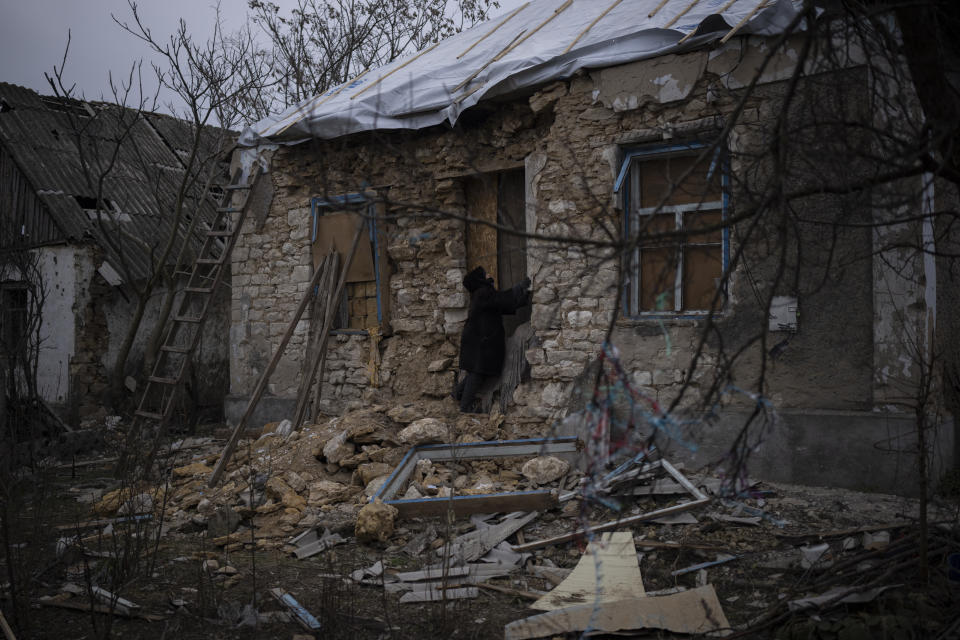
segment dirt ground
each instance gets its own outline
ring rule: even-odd
[[[166,481],[120,493],[112,510],[103,501],[120,485],[113,476],[113,460],[85,465],[47,464],[18,477],[19,492],[6,502],[5,552],[0,562],[0,609],[21,638],[294,638],[299,634],[317,638],[502,638],[506,623],[539,613],[528,605],[555,585],[537,574],[536,567],[573,568],[584,554],[585,538],[541,547],[508,575],[489,579],[475,598],[415,604],[399,603],[402,594],[372,580],[360,585],[350,574],[382,561],[387,573],[416,570],[438,560],[447,544],[474,527],[469,518],[399,518],[385,541],[358,542],[352,527],[369,485],[359,467],[381,457],[392,470],[397,453],[377,454],[391,447],[369,436],[384,427],[395,441],[398,425],[369,412],[345,427],[360,441],[352,455],[366,458],[351,469],[349,455],[338,466],[321,452],[337,430],[318,427],[293,438],[270,436],[249,441],[224,482],[239,484],[240,476],[254,478],[249,485],[262,487],[260,500],[245,499],[242,492],[205,491],[197,476],[175,470],[198,464],[209,470],[224,442],[218,438],[197,440],[169,458]],[[960,551],[957,494],[939,495],[931,506],[926,565],[922,564],[917,502],[900,497],[757,482],[735,502],[718,498],[689,513],[696,521],[674,524],[647,522],[617,528],[632,531],[646,592],[712,584],[735,637],[792,638],[960,638],[960,576],[948,572],[947,557]],[[542,512],[507,541],[514,544],[540,540],[619,517],[605,506],[575,499]],[[840,586],[889,587],[869,602],[790,612],[788,602]],[[339,534],[347,541],[306,559],[293,557],[292,537],[313,527]],[[137,606],[127,615],[114,603],[112,613],[91,613],[87,585],[102,585]],[[268,593],[276,586],[286,591],[319,621],[320,629],[309,632],[292,619],[288,608]],[[653,495],[624,499],[621,517],[676,504],[681,495]],[[490,465],[479,469],[490,481],[524,491],[531,483],[511,471]],[[801,567],[802,545],[829,544],[818,565]],[[229,503],[237,518],[215,537],[218,514]],[[630,637],[681,637],[651,628],[619,635]],[[706,490],[717,481],[688,469],[683,473]],[[671,572],[719,559],[728,561],[676,576]],[[436,466],[419,487],[449,479]],[[412,553],[408,544],[430,531],[424,550]],[[473,428],[502,436],[504,426],[477,423]],[[149,506],[132,504],[133,496],[145,494],[155,498]],[[555,484],[561,491],[576,478],[569,474]],[[270,473],[256,479],[266,469],[262,453],[268,453]],[[115,522],[142,511],[139,521]]]

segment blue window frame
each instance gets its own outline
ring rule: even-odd
[[[340,326],[334,328],[340,333],[365,333],[374,326],[383,327],[385,311],[382,295],[382,264],[381,241],[377,226],[376,203],[363,193],[351,193],[340,196],[330,197],[315,197],[311,199],[311,244],[315,244],[318,239],[320,224],[319,220],[322,216],[347,212],[366,216],[369,246],[368,258],[373,260],[373,279],[365,282],[348,280],[345,291],[341,300]],[[375,301],[375,323],[371,314],[361,309],[369,301]],[[357,256],[364,255],[365,251],[360,247]]]
[[[625,237],[631,241],[622,305],[625,315],[632,317],[657,316],[692,317],[721,312],[725,296],[716,297],[717,289],[722,286],[729,259],[729,233],[724,223],[728,208],[726,159],[719,148],[712,150],[702,142],[649,147],[627,151],[613,189],[623,195]]]

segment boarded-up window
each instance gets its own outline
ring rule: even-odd
[[[497,172],[480,174],[466,178],[464,185],[468,216],[484,222],[474,222],[467,225],[466,234],[467,271],[481,265],[499,288],[510,287],[520,282],[527,276],[526,253],[526,239],[522,232],[526,231],[524,170],[520,168]],[[505,329],[510,336],[516,327],[530,319],[531,306],[520,308],[517,314],[504,317]]]
[[[338,329],[364,330],[382,326],[385,321],[385,310],[380,293],[384,285],[385,273],[381,271],[385,262],[383,252],[384,245],[377,224],[377,206],[359,194],[330,199],[314,199],[312,204],[313,214],[313,238],[312,249],[314,268],[320,265],[326,255],[332,251],[338,252],[343,260],[348,255],[358,227],[365,218],[367,223],[366,230],[362,235],[347,273],[346,283],[340,300],[333,328]]]
[[[626,226],[628,237],[636,240],[636,247],[632,253],[625,296],[629,315],[652,313],[700,313],[720,310],[716,293],[721,284],[725,260],[726,236],[723,229],[724,207],[721,160],[717,154],[708,154],[702,159],[697,151],[684,154],[629,154],[622,175],[626,180],[624,198],[627,213]]]

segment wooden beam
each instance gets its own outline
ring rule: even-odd
[[[293,430],[298,429],[302,423],[309,403],[311,389],[321,363],[325,363],[327,346],[332,325],[337,309],[337,302],[340,298],[347,279],[348,272],[363,232],[366,228],[366,218],[361,218],[350,249],[341,269],[341,274],[326,310],[326,315],[321,333],[321,341],[308,372],[308,378],[305,386],[307,393],[299,398],[293,421]],[[322,382],[322,370],[319,377],[316,403],[320,400],[319,387]]]
[[[495,32],[531,3],[526,2],[512,12],[492,29],[476,41],[460,54],[456,57],[458,61],[462,58],[481,42],[487,38]]]
[[[623,0],[617,0],[609,6],[580,32],[572,42],[564,49],[563,53],[569,52],[583,36],[587,33],[604,17],[613,9],[620,4]]]
[[[278,364],[289,341],[307,305],[314,294],[314,290],[323,274],[322,265],[316,269],[310,282],[301,299],[292,319],[287,328],[266,369],[261,373],[244,413],[232,433],[214,469],[208,482],[208,487],[215,487],[223,474],[235,448],[241,434],[257,405],[265,389],[269,379]]]

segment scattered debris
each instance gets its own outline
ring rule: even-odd
[[[738,559],[738,556],[723,554],[718,554],[717,559],[713,561],[710,561],[697,564],[673,571],[669,574],[674,577],[693,572],[697,572],[705,569],[711,567],[726,563]]]
[[[292,595],[279,588],[272,588],[267,591],[276,599],[287,607],[298,623],[308,631],[320,630],[321,626],[320,622],[308,611],[294,599]]]
[[[902,585],[895,584],[863,590],[857,587],[837,586],[833,587],[821,595],[794,600],[791,600],[788,604],[790,611],[795,611],[813,609],[820,609],[829,606],[844,604],[864,603],[872,601],[885,591]]]
[[[446,589],[438,587],[420,591],[412,591],[401,596],[400,601],[401,604],[447,600],[471,598],[476,598],[479,594],[477,587],[454,588]]]
[[[299,560],[310,557],[339,544],[345,543],[347,541],[337,533],[331,533],[328,529],[324,529],[324,533],[320,536],[318,536],[316,529],[310,529],[290,542],[297,545],[297,549],[293,552]]]

